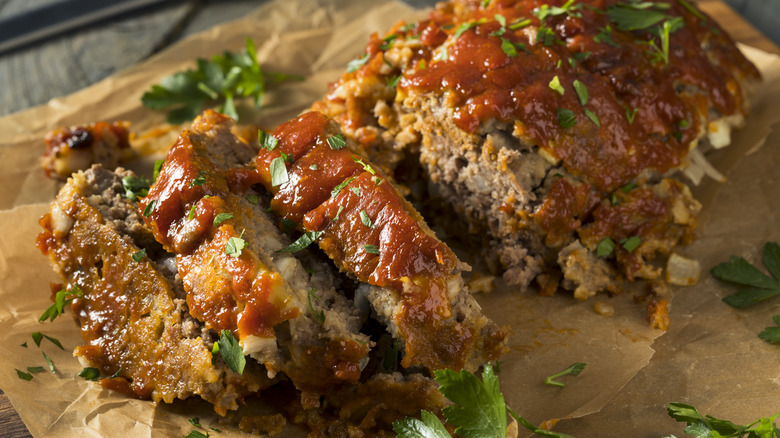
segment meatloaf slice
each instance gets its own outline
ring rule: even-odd
[[[453,1],[440,3],[426,21],[397,25],[383,38],[372,36],[361,65],[332,84],[326,98],[313,106],[340,124],[358,152],[366,153],[379,167],[404,173],[399,164],[408,156],[418,157],[433,187],[432,194],[451,204],[475,234],[488,234],[484,240],[490,260],[502,268],[508,284],[525,286],[538,277],[543,288],[555,290],[559,279],[582,300],[601,290],[618,290],[620,278],[656,278],[661,273],[646,262],[691,237],[699,205],[674,174],[683,169],[695,182],[702,176],[703,151],[728,145],[730,128],[743,123],[750,85],[760,79],[758,71],[739,51],[727,34],[690,2],[639,3],[628,1]],[[590,266],[597,280],[581,281],[583,267]]]
[[[86,171],[73,174],[52,204],[50,212],[40,220],[44,230],[38,238],[38,245],[50,258],[55,270],[62,276],[65,290],[80,290],[83,296],[73,301],[72,308],[86,344],[77,348],[75,354],[104,374],[118,376],[100,381],[103,385],[135,396],[168,402],[197,395],[214,404],[215,410],[223,414],[228,410],[237,408],[237,401],[247,394],[265,388],[273,382],[257,363],[249,364],[241,375],[230,370],[221,359],[213,362],[211,352],[216,336],[199,321],[190,316],[181,280],[176,273],[173,256],[163,250],[143,224],[134,204],[125,195],[123,180],[135,176],[120,168],[114,173],[97,165]]]
[[[270,376],[283,371],[301,391],[322,392],[340,383],[357,381],[368,359],[369,338],[361,333],[358,309],[335,289],[324,266],[308,266],[314,273],[310,274],[292,254],[278,251],[290,243],[263,210],[252,187],[254,170],[244,165],[252,161],[256,151],[231,133],[232,119],[210,110],[195,120],[191,128],[182,132],[177,143],[173,146],[148,194],[138,205],[157,241],[176,256],[178,271],[182,278],[191,314],[215,331],[230,330],[239,339],[244,351],[266,367]]]
[[[367,298],[380,320],[401,343],[404,350],[403,367],[421,366],[430,370],[445,368],[474,370],[487,361],[496,360],[505,349],[506,328],[499,327],[485,316],[463,282],[461,271],[468,269],[444,243],[437,239],[420,215],[400,194],[391,182],[365,158],[350,152],[338,126],[320,113],[310,112],[279,126],[264,142],[255,162],[260,181],[273,195],[271,208],[306,233],[301,239],[308,243],[315,241],[340,269],[363,283],[358,289],[358,296]]]

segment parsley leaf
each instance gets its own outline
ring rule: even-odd
[[[64,307],[76,299],[83,297],[83,293],[78,285],[74,285],[68,290],[63,289],[56,293],[54,304],[45,310],[43,314],[39,317],[38,322],[42,322],[48,319],[52,321],[57,317],[64,313]]]
[[[201,111],[202,107],[211,101],[223,100],[221,111],[236,118],[234,98],[254,98],[256,108],[260,108],[267,83],[293,79],[300,80],[301,76],[282,74],[265,74],[257,61],[255,45],[252,40],[247,38],[245,48],[236,53],[227,51],[222,55],[216,55],[210,60],[201,58],[197,60],[197,69],[178,72],[162,79],[159,85],[153,85],[142,97],[142,102],[146,107],[159,110],[170,109],[168,121],[175,124],[194,119]]]
[[[623,248],[629,252],[632,252],[642,244],[641,239],[637,236],[632,236],[621,240],[621,244]]]
[[[213,220],[213,226],[216,227],[226,220],[233,218],[235,216],[231,213],[223,212],[218,214],[217,214]]]
[[[205,175],[206,177],[206,173],[202,171],[199,171],[197,175],[190,184],[190,187],[197,186],[201,186],[205,184],[206,180]]]
[[[184,438],[208,438],[210,437],[209,432],[204,433],[200,431],[194,429],[190,431],[188,435],[184,436]]]
[[[225,250],[225,254],[236,258],[240,257],[242,251],[246,246],[246,241],[239,237],[230,237],[227,242]]]
[[[317,301],[321,300],[316,294],[317,289],[314,287],[307,292],[307,296],[308,304],[309,308],[315,317],[316,320],[321,324],[323,324],[325,320],[324,310],[316,311],[312,303],[312,297]]]
[[[548,385],[564,387],[566,385],[554,379],[566,375],[578,376],[584,369],[586,365],[585,363],[578,362],[573,364],[561,372],[554,374],[550,376],[546,377],[544,383]]]
[[[361,210],[360,213],[361,220],[364,225],[369,228],[375,228],[375,226],[372,222],[365,210]]]
[[[447,421],[456,427],[455,432],[462,436],[505,436],[507,427],[506,408],[504,398],[500,391],[498,379],[494,373],[491,365],[487,364],[484,368],[481,382],[475,375],[464,370],[458,372],[447,369],[434,371],[435,380],[441,385],[440,392],[456,405],[446,407],[443,411]]]
[[[331,197],[335,197],[339,194],[341,190],[354,180],[357,177],[352,177],[345,180],[334,188],[331,192]]]
[[[763,340],[770,343],[780,343],[780,313],[772,317],[773,321],[776,326],[766,327],[763,331],[759,333],[758,337]]]
[[[44,334],[43,337],[50,341],[60,349],[64,351],[64,348],[59,340],[57,339]]]
[[[584,112],[587,118],[594,124],[598,127],[601,127],[600,122],[597,115],[592,111],[586,108],[585,107]]]
[[[588,103],[589,95],[588,90],[585,84],[578,80],[573,80],[573,86],[580,102],[583,107]]]
[[[565,91],[565,90],[561,84],[559,78],[556,74],[549,83],[548,86],[551,89],[555,91],[562,96],[564,95]]]
[[[341,134],[337,134],[327,139],[327,142],[331,149],[337,150],[346,147],[346,142],[344,138]]]
[[[770,438],[780,436],[780,432],[774,423],[780,412],[770,417],[760,419],[748,425],[739,425],[727,420],[718,419],[709,415],[702,415],[693,405],[677,402],[672,402],[667,405],[667,412],[669,416],[679,422],[685,422],[688,426],[683,430],[687,434],[699,437],[741,437],[746,436],[750,438]]]
[[[40,332],[33,332],[31,336],[36,345],[36,346],[40,347],[40,344],[43,338],[43,334]]]
[[[146,249],[144,248],[134,253],[131,257],[135,262],[140,262],[146,255]]]
[[[142,213],[144,217],[149,217],[155,209],[156,207],[157,200],[153,199],[147,205],[144,209]]]
[[[518,423],[524,427],[537,435],[546,437],[557,438],[574,438],[567,434],[547,430],[536,426],[531,423],[526,419],[518,415],[508,408],[509,413]]]
[[[352,73],[358,70],[367,62],[369,58],[369,54],[367,53],[357,59],[350,61],[347,66],[347,71],[348,73]]]
[[[53,375],[54,373],[55,375],[55,369],[52,361],[49,357],[45,352],[42,352],[42,354],[46,362],[48,367]]]
[[[398,437],[431,438],[451,438],[451,436],[442,423],[436,415],[424,410],[421,413],[421,420],[409,417],[393,423],[393,430],[397,433]]]
[[[287,252],[291,253],[299,251],[307,247],[315,241],[322,235],[323,231],[307,231],[299,238],[294,242],[286,247],[279,250],[276,252]]]
[[[716,266],[711,269],[712,275],[720,280],[733,283],[742,286],[748,286],[748,288],[741,289],[735,294],[726,297],[722,300],[733,307],[743,308],[780,294],[780,245],[774,242],[767,242],[764,247],[762,260],[770,275],[766,275],[749,263],[743,257],[731,256],[730,261]]]
[[[634,108],[630,111],[627,107],[626,110],[626,117],[629,123],[629,124],[633,124],[634,119],[637,112],[638,112],[639,108]]]
[[[125,191],[125,197],[134,202],[138,202],[139,198],[147,196],[149,188],[152,182],[147,179],[142,177],[138,177],[130,175],[122,178],[122,184]]]
[[[375,245],[365,244],[367,245],[363,245],[363,247],[366,253],[373,254],[380,254],[380,249]]]
[[[261,130],[258,130],[258,142],[261,147],[268,151],[272,151],[277,147],[278,143],[278,139],[271,135]]]
[[[41,366],[37,366],[33,367],[27,367],[27,371],[31,374],[38,373],[45,371],[45,368]]]
[[[187,217],[188,220],[192,220],[195,216],[196,214],[196,210],[197,204],[193,204],[191,207]]]
[[[32,374],[26,373],[17,369],[14,370],[17,372],[17,376],[21,379],[27,381],[31,381],[33,378]]]
[[[289,177],[286,166],[284,157],[275,157],[271,162],[269,167],[269,171],[271,175],[271,181],[272,187],[276,187],[289,181]]]
[[[668,18],[666,14],[650,8],[641,9],[637,8],[630,4],[621,3],[607,8],[607,14],[612,22],[621,30],[629,31],[645,29],[661,22]]]
[[[100,371],[96,368],[90,367],[86,367],[79,372],[78,376],[90,381],[97,381],[100,376]]]
[[[613,251],[616,246],[615,242],[610,238],[608,237],[599,242],[596,249],[596,253],[598,257],[606,257],[610,255]]]
[[[557,113],[558,119],[558,123],[561,128],[566,129],[573,127],[577,123],[575,114],[570,110],[563,108],[558,108]]]
[[[511,41],[504,37],[501,37],[501,42],[502,40],[501,47],[502,51],[508,56],[510,57],[514,57],[517,55],[517,51],[515,46]]]
[[[226,330],[222,330],[220,334],[220,339],[218,342],[218,350],[226,364],[231,370],[239,374],[242,374],[246,364],[246,360],[243,354],[243,350],[236,339],[230,331]]]

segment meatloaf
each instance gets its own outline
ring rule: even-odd
[[[388,427],[391,422],[424,409],[440,410],[444,405],[431,371],[446,368],[474,370],[483,363],[497,359],[504,350],[507,331],[486,318],[466,287],[460,273],[467,268],[433,233],[393,186],[365,160],[343,148],[331,148],[328,138],[341,137],[336,124],[319,113],[309,113],[280,127],[261,150],[231,133],[232,119],[209,110],[179,136],[151,185],[126,170],[107,171],[99,165],[72,175],[43,219],[38,243],[64,281],[63,290],[81,290],[72,307],[86,343],[75,353],[103,374],[102,385],[139,397],[165,401],[197,395],[210,402],[221,416],[238,408],[242,399],[285,381],[297,391],[290,417],[322,433],[359,433]],[[287,153],[289,180],[265,190],[269,161]],[[220,353],[225,335],[235,338],[241,355],[249,357],[242,371]],[[296,226],[305,234],[296,242],[290,237]],[[317,241],[324,255],[301,243]],[[325,256],[329,256],[348,277],[341,277]],[[370,306],[376,321],[367,321]],[[396,351],[401,355],[400,368],[395,363]],[[321,172],[304,175],[302,168]],[[379,254],[365,251],[374,244]]]
[[[657,279],[662,272],[649,261],[691,238],[700,206],[680,177],[682,171],[696,183],[705,171],[718,177],[702,153],[729,144],[731,128],[743,124],[750,86],[760,79],[758,71],[739,51],[729,36],[690,1],[649,2],[615,1],[455,0],[439,4],[426,20],[415,23],[399,23],[382,38],[374,34],[363,53],[313,108],[338,121],[354,148],[399,181],[409,181],[408,162],[419,162],[430,185],[430,196],[452,206],[474,235],[485,235],[485,254],[489,265],[502,272],[506,283],[524,288],[535,279],[542,291],[553,292],[561,285],[582,300],[600,291],[619,292],[622,279]]]

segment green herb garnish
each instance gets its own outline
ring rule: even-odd
[[[556,74],[548,84],[548,87],[553,90],[557,92],[559,95],[563,96],[565,92],[565,90],[561,84],[559,78]]]
[[[66,290],[64,288],[56,293],[55,298],[55,302],[48,308],[44,312],[39,318],[37,322],[42,322],[48,319],[48,320],[52,321],[57,317],[63,314],[65,305],[69,304],[76,299],[83,297],[83,293],[78,285],[73,285],[70,289]]]
[[[768,242],[764,245],[762,261],[770,275],[765,274],[742,257],[732,255],[729,262],[720,264],[711,269],[712,275],[720,280],[748,287],[726,297],[722,300],[733,307],[741,308],[746,307],[780,294],[780,245],[774,242]]]
[[[193,204],[191,207],[187,217],[188,220],[192,220],[195,217],[196,213],[196,208],[197,204]]]
[[[156,207],[157,201],[158,200],[154,199],[147,204],[143,211],[143,216],[145,217],[149,217],[155,209]]]
[[[610,238],[608,237],[599,242],[597,246],[596,253],[598,257],[606,257],[610,255],[613,251],[616,246],[615,242]]]
[[[634,119],[637,112],[638,112],[639,108],[634,108],[630,111],[627,107],[626,110],[626,117],[629,123],[629,124],[633,124]]]
[[[578,376],[584,369],[587,364],[578,362],[573,364],[561,372],[549,376],[545,379],[544,383],[548,385],[563,387],[566,385],[562,383],[554,379],[567,375]]]
[[[331,197],[337,197],[341,190],[354,180],[357,177],[352,177],[347,179],[335,187],[331,192]]]
[[[125,191],[125,197],[136,203],[139,199],[148,195],[148,190],[152,182],[145,178],[133,176],[130,176],[126,176],[122,178],[122,184]]]
[[[338,150],[343,148],[346,147],[346,141],[342,135],[341,134],[337,134],[333,136],[332,136],[327,139],[327,142],[331,149]]]
[[[621,240],[620,242],[623,248],[628,252],[632,252],[641,245],[642,242],[640,237],[636,236],[632,236]]]
[[[271,135],[261,130],[258,130],[258,142],[260,146],[264,149],[268,151],[272,151],[277,147],[278,143],[278,139]]]
[[[222,223],[223,222],[234,217],[235,216],[231,213],[223,212],[216,215],[213,220],[213,226],[216,227]]]
[[[589,95],[588,90],[585,84],[578,80],[574,80],[573,84],[573,88],[574,88],[580,102],[583,107],[588,103]]]
[[[372,222],[365,210],[361,210],[360,213],[361,220],[364,225],[369,228],[375,228],[375,226]]]
[[[42,352],[43,357],[46,362],[48,367],[53,375],[54,373],[55,375],[55,369],[52,361],[49,357],[45,352]]]
[[[100,376],[100,371],[96,368],[90,367],[86,367],[79,372],[78,376],[83,378],[89,381],[97,381]]]
[[[246,241],[240,237],[230,237],[227,242],[225,250],[225,254],[233,257],[238,258],[242,254],[242,250],[246,247]]]
[[[586,108],[585,107],[584,112],[587,118],[598,127],[601,127],[600,122],[597,115],[592,111]]]
[[[763,340],[770,343],[780,343],[780,314],[776,314],[778,315],[773,315],[772,319],[775,326],[766,327],[763,331],[759,333],[758,337]]]
[[[231,117],[239,119],[235,109],[234,98],[253,98],[257,108],[261,107],[267,84],[291,79],[300,80],[301,76],[282,74],[265,74],[257,61],[255,45],[252,40],[247,38],[245,48],[236,53],[227,51],[222,55],[216,55],[210,60],[201,58],[197,60],[197,69],[178,72],[162,79],[159,85],[154,85],[142,97],[142,103],[149,108],[160,110],[170,109],[167,120],[175,125],[195,118],[206,104],[213,101],[222,101],[220,111]]]
[[[229,330],[222,330],[220,334],[219,347],[219,352],[228,367],[233,371],[239,374],[243,374],[243,371],[246,364],[246,360],[243,354],[243,350],[233,335]]]
[[[14,370],[17,372],[18,379],[19,378],[26,381],[31,381],[33,378],[32,374],[21,371],[17,369]]]
[[[145,256],[146,258],[146,250],[145,248],[135,252],[132,256],[132,260],[136,262],[140,262]]]
[[[317,289],[314,287],[307,292],[307,296],[308,304],[309,308],[315,317],[316,320],[321,324],[323,324],[325,320],[324,310],[316,311],[314,307],[312,301],[312,297],[317,303],[320,299],[316,294]]]
[[[199,171],[197,175],[190,184],[190,187],[199,186],[201,186],[205,184],[206,180],[206,173],[202,171]]]
[[[557,113],[558,123],[561,128],[566,129],[573,127],[577,123],[576,119],[576,115],[570,110],[563,108],[558,108]]]
[[[322,235],[323,231],[307,231],[293,243],[282,249],[276,252],[288,252],[290,253],[297,252],[307,247],[315,241]]]
[[[363,245],[363,247],[366,253],[373,254],[380,254],[380,252],[379,248],[375,245],[365,244],[367,245]]]
[[[347,72],[352,73],[360,69],[367,62],[369,58],[369,54],[367,53],[360,57],[356,59],[349,62],[347,66]]]
[[[269,171],[271,175],[271,181],[272,187],[276,187],[289,181],[289,177],[286,166],[284,157],[275,157],[271,162],[269,167]]]
[[[685,422],[688,426],[683,430],[686,434],[702,438],[725,438],[729,437],[766,438],[780,437],[780,431],[774,423],[780,412],[768,418],[762,418],[748,425],[739,425],[727,420],[718,419],[709,415],[701,415],[696,408],[688,404],[677,402],[667,404],[667,412],[669,416],[679,422]]]

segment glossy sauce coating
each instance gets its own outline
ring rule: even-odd
[[[154,232],[156,239],[170,251],[177,254],[177,264],[188,294],[187,299],[191,314],[216,331],[229,330],[243,340],[250,335],[267,338],[274,338],[273,326],[299,315],[298,309],[292,306],[285,288],[286,284],[278,272],[269,269],[252,253],[243,250],[237,257],[227,253],[229,244],[235,245],[235,239],[241,239],[241,231],[234,229],[228,219],[216,226],[212,223],[219,213],[226,212],[248,216],[252,214],[231,200],[235,198],[230,189],[231,185],[241,187],[249,186],[246,174],[229,169],[225,170],[209,161],[203,149],[209,147],[195,134],[185,131],[169,153],[157,180],[139,206],[141,212],[154,202],[153,208],[146,220]]]
[[[436,369],[444,367],[462,368],[470,351],[475,333],[466,325],[452,322],[452,310],[447,292],[447,281],[456,270],[457,262],[455,255],[424,226],[420,217],[401,197],[395,188],[366,161],[344,149],[333,149],[326,141],[339,133],[321,113],[311,112],[278,127],[273,136],[279,140],[278,148],[270,151],[262,148],[256,160],[256,167],[263,183],[274,195],[272,206],[281,216],[294,220],[305,230],[323,232],[318,243],[340,269],[354,274],[360,281],[395,290],[401,297],[402,308],[394,317],[406,340],[406,354],[402,362],[404,366],[420,364]],[[283,153],[295,155],[294,163],[285,163],[290,182],[273,187],[269,169],[270,163]]]

